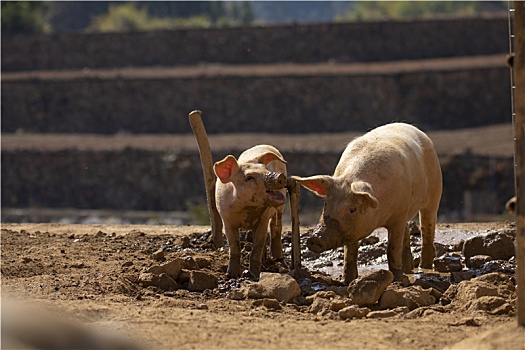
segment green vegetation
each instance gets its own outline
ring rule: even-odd
[[[188,16],[189,17],[157,17],[149,14],[147,6],[139,7],[139,4],[135,2],[127,2],[125,3],[109,5],[108,12],[94,17],[86,31],[97,32],[115,32],[142,31],[162,29],[185,28],[208,28],[216,26],[232,26],[244,24],[247,25],[253,21],[254,17],[247,2],[230,3],[221,10],[211,10],[206,13]]]
[[[491,2],[477,1],[358,1],[343,15],[336,18],[337,21],[362,21],[367,20],[413,18],[427,18],[446,15],[469,16],[487,12],[504,11],[508,10],[504,1]]]
[[[189,210],[191,219],[194,224],[201,225],[210,225],[210,216],[208,208],[206,203],[203,203],[191,206],[190,206]]]
[[[81,31],[100,32],[116,31],[121,32],[181,28],[205,28],[273,23],[281,23],[343,21],[359,21],[383,19],[420,18],[449,15],[468,16],[507,10],[507,1],[344,1],[119,1],[1,1],[2,32],[7,34],[20,33],[40,33]]]
[[[20,33],[24,34],[43,33],[47,33],[51,31],[51,26],[48,19],[48,14],[49,4],[45,2],[35,1],[1,1],[1,29],[3,33]]]

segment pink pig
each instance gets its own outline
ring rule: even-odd
[[[314,234],[307,242],[308,249],[317,252],[344,246],[344,278],[346,284],[357,277],[357,257],[359,240],[369,236],[377,227],[385,227],[388,231],[387,255],[389,267],[398,281],[403,279],[403,272],[412,272],[413,265],[407,222],[419,212],[422,236],[421,268],[432,268],[435,255],[434,240],[438,209],[442,191],[442,174],[437,154],[429,137],[414,126],[402,123],[393,123],[375,129],[349,143],[342,155],[333,176],[321,175],[303,178],[293,176],[300,184],[325,200],[323,212]]]
[[[243,152],[237,161],[231,154],[214,164],[214,171],[217,177],[215,196],[218,210],[222,219],[229,246],[229,261],[227,276],[231,278],[239,277],[241,252],[239,229],[252,230],[253,236],[253,246],[250,256],[249,271],[254,278],[259,278],[268,230],[270,224],[271,252],[273,259],[282,259],[282,244],[281,240],[282,218],[286,196],[287,173],[286,162],[280,153],[275,147],[268,145],[257,145]]]

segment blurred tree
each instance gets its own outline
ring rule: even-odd
[[[231,10],[227,11],[228,4],[217,1],[203,2],[155,2],[143,1],[141,2],[128,2],[109,5],[108,11],[93,18],[87,30],[100,32],[115,31],[138,31],[187,27],[208,28],[214,26],[223,26],[245,24],[250,24],[254,17],[248,2],[242,2],[231,4]]]
[[[337,21],[344,21],[388,19],[413,18],[426,18],[444,15],[455,15],[459,16],[472,15],[488,12],[502,11],[506,11],[506,4],[502,1],[358,1],[343,15],[336,18]]]
[[[21,33],[29,34],[34,33],[47,33],[51,32],[52,28],[48,18],[49,3],[36,1],[1,1],[1,31],[8,34]]]

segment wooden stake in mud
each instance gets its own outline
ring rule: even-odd
[[[516,273],[517,289],[518,324],[525,327],[525,2],[521,1],[514,1],[515,15],[514,19],[515,35],[515,55],[512,67],[515,87],[514,90],[514,109],[515,113],[514,120],[515,152],[516,192],[517,197],[516,208],[517,227],[516,232],[516,247],[517,269]]]
[[[300,226],[299,217],[298,213],[299,209],[300,189],[301,186],[292,178],[288,178],[287,186],[287,190],[289,195],[290,201],[290,205],[292,228],[292,235],[291,239],[292,251],[292,269],[301,269],[300,232],[299,228]]]
[[[210,216],[212,236],[212,240],[215,248],[219,248],[223,247],[224,243],[222,232],[223,224],[215,202],[215,188],[216,180],[213,168],[212,156],[207,134],[201,118],[202,111],[195,110],[189,113],[189,121],[197,141],[198,145],[201,162],[204,178],[208,208]]]

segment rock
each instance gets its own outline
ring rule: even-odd
[[[433,295],[432,297],[432,288],[424,289],[420,286],[410,286],[405,288],[401,288],[389,287],[381,296],[379,303],[379,307],[382,309],[390,309],[403,306],[407,306],[411,311],[419,307],[428,306],[433,304],[437,301]]]
[[[150,273],[158,275],[164,273],[174,280],[176,280],[179,278],[182,268],[183,261],[179,258],[168,262],[161,265],[155,265],[150,267],[145,270],[146,273]]]
[[[475,277],[476,277],[476,273],[473,271],[468,270],[470,271],[465,271],[451,272],[451,281],[454,283],[458,283],[465,280],[469,280]]]
[[[182,288],[182,286],[176,282],[164,273],[159,274],[159,275],[151,273],[141,273],[138,279],[138,283],[143,285],[145,287],[153,286],[165,291],[170,290],[176,290]]]
[[[486,262],[478,271],[477,274],[478,276],[497,272],[502,272],[508,274],[514,275],[515,273],[516,268],[514,264],[509,263],[508,261],[502,260],[494,260]]]
[[[183,259],[183,263],[182,268],[189,270],[198,270],[199,268],[199,266],[192,256],[188,256]]]
[[[444,255],[434,259],[434,267],[436,271],[443,272],[457,272],[462,270],[463,266],[461,262],[461,257],[453,253],[448,253]]]
[[[173,279],[176,280],[178,279],[180,274],[182,270],[183,263],[182,259],[178,258],[176,259],[168,262],[161,265],[161,267],[165,273]]]
[[[201,303],[197,305],[196,308],[196,309],[201,310],[207,310],[209,309],[208,305],[205,304],[205,303]]]
[[[233,289],[229,291],[227,295],[227,298],[233,300],[243,300],[245,297],[242,291],[238,289]]]
[[[359,277],[350,283],[348,290],[350,302],[357,305],[362,306],[375,304],[379,299],[381,295],[392,282],[394,278],[392,272],[385,270],[378,270],[366,275]]]
[[[194,259],[200,269],[206,268],[210,267],[212,263],[210,259],[202,257],[196,257]]]
[[[444,255],[449,251],[449,247],[448,246],[441,243],[435,242],[434,245],[436,253],[436,257],[437,255],[438,257]]]
[[[509,304],[516,297],[515,288],[511,280],[505,274],[499,273],[493,273],[481,276],[468,281],[463,281],[453,288],[449,288],[443,295],[443,299],[449,299],[451,303],[462,311],[484,311],[490,313],[497,313],[510,312],[511,307],[504,304]]]
[[[338,315],[342,320],[356,318],[358,319],[366,317],[368,313],[372,312],[371,311],[370,309],[365,307],[365,308],[357,306],[358,305],[353,305],[344,308],[338,311]]]
[[[492,256],[486,255],[477,255],[470,257],[471,258],[467,261],[466,265],[472,269],[480,269],[485,263],[493,260]]]
[[[399,315],[395,310],[380,310],[378,311],[373,311],[367,314],[366,318],[375,319],[392,317]]]
[[[330,310],[336,312],[338,312],[339,311],[347,306],[344,300],[335,300],[331,302],[330,306]]]
[[[414,285],[418,285],[425,289],[431,288],[435,289],[441,293],[445,292],[451,284],[446,276],[434,275],[430,275],[424,274],[416,277],[414,281]]]
[[[330,291],[333,292],[339,296],[343,297],[347,297],[348,295],[348,287],[346,286],[328,286],[326,290],[326,291]]]
[[[331,304],[330,300],[322,298],[315,298],[312,304],[308,307],[308,312],[315,314],[324,314],[326,310],[330,310],[330,306]]]
[[[497,260],[507,260],[516,254],[515,253],[514,238],[511,231],[506,230],[502,230],[500,231],[494,231],[485,235],[473,237],[465,241],[463,248],[463,255],[467,263],[469,263],[471,257],[478,255],[488,255]]]
[[[484,311],[490,314],[495,315],[505,315],[513,312],[513,306],[505,299],[498,296],[484,296],[477,299],[470,304],[468,311]]]
[[[174,244],[184,249],[186,248],[190,248],[191,246],[191,242],[189,237],[187,236],[177,236],[174,241]]]
[[[260,274],[260,278],[258,282],[244,282],[241,289],[246,297],[251,298],[271,298],[287,303],[292,299],[299,296],[301,293],[301,289],[298,283],[290,276],[286,274],[270,273],[264,272]]]
[[[190,291],[196,291],[201,292],[207,289],[213,289],[218,287],[218,278],[211,274],[202,271],[190,270],[189,287],[188,285]]]
[[[121,266],[122,267],[129,267],[134,265],[132,261],[128,261],[124,262]]]
[[[278,300],[274,299],[265,298],[263,299],[255,300],[252,305],[256,307],[263,306],[271,310],[282,310],[282,307]]]
[[[161,248],[156,251],[152,253],[152,259],[158,261],[163,261],[165,260],[164,249],[165,248]]]
[[[360,241],[360,245],[363,246],[367,245],[371,245],[375,244],[379,242],[379,238],[376,236],[368,236]]]

